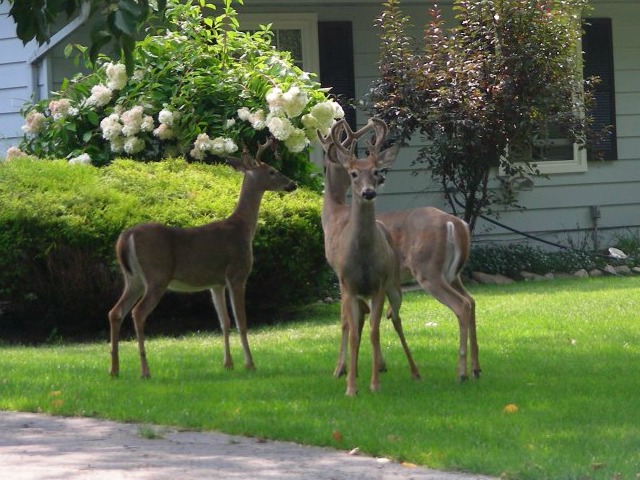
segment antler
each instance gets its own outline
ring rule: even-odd
[[[261,161],[262,156],[263,152],[273,145],[273,139],[271,136],[267,141],[262,144],[258,141],[258,150],[255,155],[251,155],[248,148],[246,144],[242,144],[242,154],[240,157],[239,162],[246,168],[252,168],[257,166]],[[237,161],[239,160],[232,157],[228,157],[226,161],[233,160]]]
[[[269,137],[263,144],[257,143],[258,147],[258,149],[255,156],[255,160],[256,164],[261,161],[261,157],[265,150],[269,148],[273,145],[274,141],[273,137]]]
[[[385,140],[389,130],[387,124],[383,120],[374,117],[368,121],[373,124],[373,128],[375,133],[375,141],[368,140],[367,145],[371,154],[376,154],[380,152],[380,149]]]
[[[332,126],[331,133],[331,139],[338,149],[345,155],[351,155],[357,141],[365,134],[372,129],[376,128],[374,121],[378,119],[370,119],[366,125],[355,132],[350,127],[346,120],[341,119]],[[338,133],[340,129],[344,130],[347,136],[345,140],[341,142],[339,139],[340,134]]]

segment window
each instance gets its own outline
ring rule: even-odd
[[[264,13],[260,14],[242,14],[239,19],[242,27],[249,30],[258,29],[260,25],[271,24],[271,29],[274,34],[273,44],[280,50],[290,52],[297,65],[305,71],[319,74],[318,35],[318,23],[316,14],[304,14],[300,13],[282,14]]]
[[[582,38],[583,64],[584,77],[598,76],[601,81],[595,92],[596,105],[594,111],[590,112],[594,119],[594,128],[598,129],[610,125],[615,126],[615,113],[613,73],[613,52],[611,19],[586,19],[584,25],[584,33]],[[577,144],[573,144],[555,125],[550,125],[538,137],[533,139],[533,148],[524,155],[531,164],[545,174],[582,172],[587,171],[587,161],[591,154],[591,150],[580,148]],[[608,136],[601,144],[595,146],[607,160],[615,159],[617,154],[615,136]]]

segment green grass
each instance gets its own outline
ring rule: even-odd
[[[339,337],[337,305],[315,305],[298,312],[298,321],[250,331],[250,339],[258,371],[245,372],[237,335],[232,338],[236,370],[229,372],[222,369],[222,341],[218,334],[194,334],[179,338],[151,338],[146,345],[152,376],[148,382],[140,379],[136,344],[129,340],[121,345],[121,377],[115,380],[108,378],[109,348],[105,343],[34,347],[0,346],[0,409],[89,416],[160,425],[225,432],[348,449],[359,447],[362,452],[442,469],[484,473],[510,479],[637,479],[640,471],[640,278],[604,278],[495,286],[474,287],[483,378],[463,384],[455,383],[455,369],[458,335],[457,323],[449,311],[421,292],[406,295],[402,311],[407,338],[424,380],[413,381],[390,322],[383,323],[382,340],[389,371],[381,376],[382,391],[378,394],[368,392],[371,356],[368,341],[362,343],[358,397],[345,398],[345,380],[332,378]],[[514,403],[519,410],[510,414],[503,408]]]

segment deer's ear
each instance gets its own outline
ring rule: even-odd
[[[399,143],[390,147],[379,153],[377,157],[376,163],[379,169],[389,168],[395,161],[399,152],[400,146]]]
[[[245,172],[247,169],[243,162],[239,159],[234,157],[225,157],[225,159],[226,163],[236,170],[236,171]]]

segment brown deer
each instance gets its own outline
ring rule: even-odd
[[[193,228],[181,228],[152,223],[140,224],[122,232],[116,243],[116,253],[124,278],[124,292],[109,313],[111,336],[111,376],[119,375],[119,355],[118,351],[119,333],[124,318],[131,310],[137,337],[141,364],[141,376],[147,379],[150,375],[144,344],[144,322],[167,290],[182,292],[211,291],[213,301],[221,326],[224,339],[224,368],[234,368],[229,345],[230,319],[224,294],[228,288],[235,319],[244,352],[245,368],[255,369],[247,338],[247,321],[245,307],[245,286],[253,264],[252,242],[256,231],[260,204],[265,191],[292,191],[296,189],[295,183],[274,168],[260,161],[261,156],[273,141],[259,145],[254,159],[245,149],[241,159],[227,158],[227,162],[238,171],[245,173],[237,205],[229,218]]]
[[[325,233],[327,259],[338,275],[341,295],[341,311],[344,333],[348,332],[350,352],[346,394],[350,396],[357,394],[356,378],[361,329],[359,325],[364,320],[365,306],[363,300],[371,299],[370,314],[372,353],[372,371],[370,389],[375,392],[379,390],[379,370],[384,367],[380,345],[379,328],[386,296],[390,304],[390,315],[395,329],[400,339],[414,379],[421,378],[403,334],[399,311],[402,300],[400,284],[400,265],[398,256],[391,244],[391,238],[384,226],[375,219],[375,197],[380,177],[379,170],[390,167],[398,153],[397,147],[380,151],[387,134],[386,124],[378,119],[372,119],[367,126],[356,134],[346,129],[348,137],[344,144],[339,138],[345,123],[343,119],[332,127],[331,135],[335,149],[328,157],[332,161],[339,162],[348,173],[353,194],[353,200],[348,211],[339,206],[333,214],[323,209],[323,226]],[[369,156],[358,159],[354,154],[355,140],[371,129],[375,131],[375,142],[369,143]]]
[[[407,281],[413,278],[439,301],[453,311],[459,321],[460,343],[457,376],[459,380],[467,380],[467,344],[470,344],[471,367],[474,377],[479,378],[481,369],[479,364],[474,299],[463,286],[460,275],[470,253],[470,233],[467,223],[455,216],[433,207],[424,207],[400,211],[379,213],[376,218],[385,225],[392,238],[392,242],[401,259],[401,280]],[[332,234],[331,227],[340,224],[343,220],[331,221],[342,218],[350,211],[346,200],[347,192],[351,185],[351,179],[346,169],[332,158],[336,149],[333,137],[319,137],[325,153],[324,162],[325,186],[322,213],[322,219],[325,230],[325,245]],[[348,331],[348,324],[344,323],[340,352],[333,375],[338,376],[346,373],[346,354]],[[364,128],[352,133],[347,123],[342,126],[348,130],[347,139],[360,137]],[[364,312],[358,322],[361,330],[364,322]],[[379,367],[384,370],[384,360]],[[328,250],[327,257],[331,265]]]

